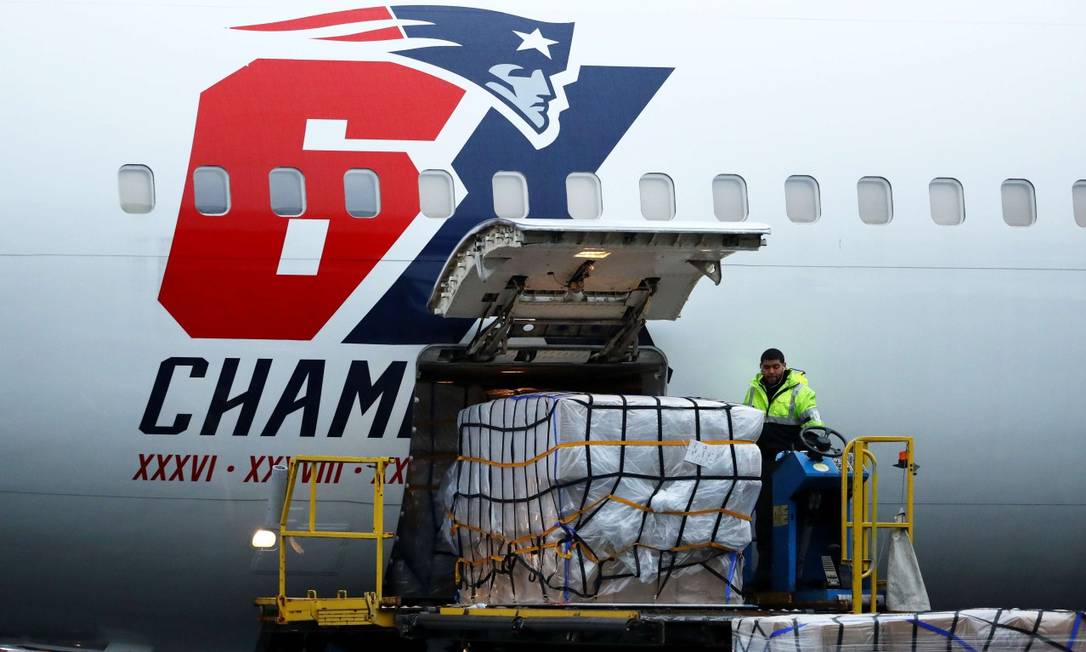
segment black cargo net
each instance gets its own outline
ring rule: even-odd
[[[746,415],[738,432],[734,412],[749,408],[700,399],[584,395],[534,394],[498,400],[464,409],[459,418],[459,456],[447,479],[444,493],[451,537],[458,556],[457,577],[461,601],[501,603],[589,600],[603,596],[619,601],[654,600],[670,588],[677,601],[741,602],[742,551],[750,540],[750,516],[760,485],[758,452],[752,441],[762,423]],[[682,591],[671,580],[681,575]]]

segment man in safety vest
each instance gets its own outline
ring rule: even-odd
[[[766,415],[765,424],[758,444],[764,448],[774,447],[777,451],[790,449],[802,427],[823,426],[816,404],[816,394],[810,387],[803,371],[788,368],[782,352],[775,348],[769,348],[761,355],[760,372],[752,380],[744,401],[746,405],[761,409]]]
[[[802,428],[823,425],[816,404],[816,395],[802,371],[788,368],[784,355],[779,349],[771,348],[761,354],[760,371],[751,382],[744,403],[763,411],[766,417],[758,445],[762,455],[762,488],[756,505],[756,543],[759,559],[754,583],[756,588],[767,590],[770,570],[773,505],[771,481],[778,452],[792,450]]]

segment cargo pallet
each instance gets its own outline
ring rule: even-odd
[[[260,649],[269,650],[321,649],[329,644],[344,649],[381,638],[398,641],[397,648],[480,649],[514,646],[518,649],[575,645],[623,649],[636,648],[676,649],[707,648],[723,649],[731,647],[733,619],[766,614],[750,607],[721,608],[717,606],[656,606],[646,607],[626,605],[550,607],[459,607],[391,608],[386,625],[365,624],[322,624],[318,621],[273,624],[275,608],[270,603]]]

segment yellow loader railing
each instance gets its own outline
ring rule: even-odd
[[[878,532],[880,528],[892,528],[905,529],[911,541],[914,537],[914,445],[912,437],[898,436],[869,436],[855,438],[847,444],[842,455],[841,492],[841,529],[842,565],[851,564],[852,612],[863,613],[863,585],[867,579],[870,592],[870,612],[875,614],[877,607],[878,581]],[[878,521],[878,460],[868,445],[878,443],[905,443],[904,468],[906,480],[904,521]]]
[[[379,608],[386,602],[382,596],[384,549],[384,540],[392,538],[393,534],[384,530],[383,502],[386,465],[392,460],[386,457],[297,456],[290,459],[284,502],[278,529],[278,592],[275,598],[257,598],[257,606],[278,608],[276,620],[279,624],[314,620],[321,625],[360,625],[369,624],[389,627],[394,625],[392,614]],[[315,538],[361,540],[372,540],[376,541],[375,591],[366,593],[361,597],[348,597],[346,590],[339,590],[336,598],[318,598],[314,590],[309,590],[305,598],[287,597],[286,592],[286,542],[288,538]],[[317,465],[322,463],[371,465],[375,471],[373,485],[374,492],[372,529],[367,531],[339,531],[317,530]],[[300,530],[288,530],[288,517],[301,465],[309,465],[308,528]]]

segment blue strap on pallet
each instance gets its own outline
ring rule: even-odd
[[[957,643],[970,652],[977,652],[975,648],[970,645],[963,639],[947,630],[938,627],[922,621],[917,618],[913,622],[919,627],[932,632],[944,636]]]
[[[733,550],[730,554],[729,570],[725,584],[725,603],[727,603],[730,598],[733,584],[732,584],[737,563],[738,554]]]
[[[569,578],[572,555],[571,550],[575,541],[576,533],[573,528],[559,521],[556,525],[562,529],[566,534],[566,538],[560,544],[565,546],[563,582],[563,601],[569,602]]]

